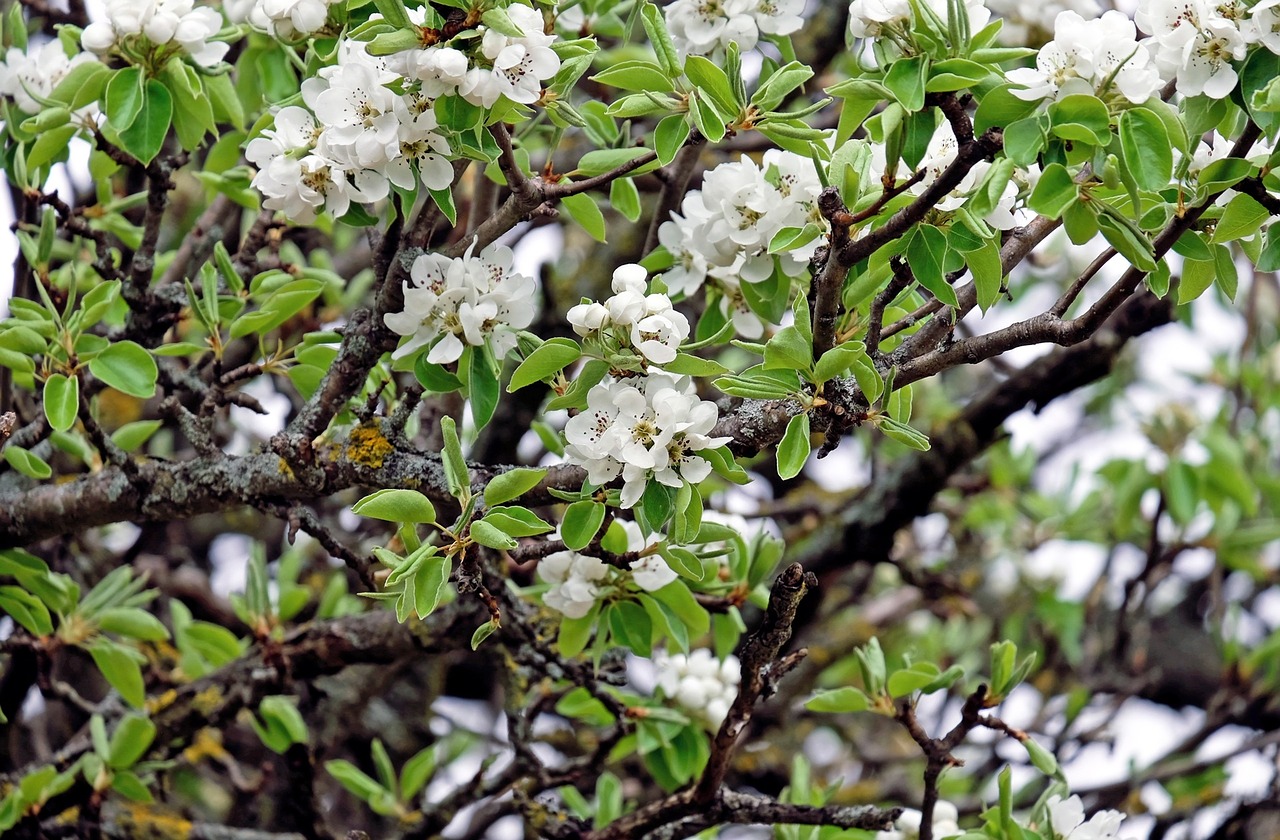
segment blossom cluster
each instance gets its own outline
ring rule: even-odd
[[[758,339],[763,333],[763,322],[747,305],[741,290],[741,281],[760,282],[770,277],[776,266],[792,277],[802,270],[821,242],[817,236],[808,244],[774,257],[767,252],[773,237],[784,229],[814,225],[825,232],[827,225],[816,205],[822,184],[811,160],[776,148],[765,153],[760,165],[744,155],[740,161],[722,163],[706,173],[701,189],[688,192],[679,211],[659,228],[659,240],[675,261],[673,267],[662,276],[670,292],[690,295],[708,281],[722,293],[720,305],[741,336]]]
[[[104,19],[94,21],[85,28],[81,37],[82,47],[102,57],[118,50],[144,55],[174,47],[187,53],[194,62],[204,67],[211,67],[219,63],[228,51],[229,43],[209,40],[222,29],[223,19],[217,11],[207,6],[195,7],[193,0],[154,0],[140,3],[135,0],[106,0]]]
[[[579,336],[607,341],[606,352],[628,346],[649,362],[658,365],[670,363],[676,358],[678,347],[689,336],[690,328],[687,317],[674,309],[669,296],[657,293],[645,294],[647,271],[640,265],[628,264],[615,269],[612,280],[613,295],[603,303],[589,302],[576,305],[567,312],[568,321]]]
[[[682,58],[692,54],[722,58],[729,44],[735,42],[741,51],[750,50],[756,46],[762,34],[784,36],[798,31],[804,23],[801,14],[805,6],[804,0],[676,0],[665,8],[666,21],[673,41]]]
[[[737,696],[741,675],[741,666],[737,657],[730,655],[718,661],[710,650],[703,648],[694,650],[689,655],[679,654],[669,655],[660,651],[654,654],[654,662],[658,677],[657,686],[665,697],[674,701],[690,714],[712,727],[719,727]]]
[[[411,191],[419,181],[430,190],[443,190],[452,184],[451,146],[441,130],[432,104],[443,96],[457,95],[482,107],[492,107],[501,97],[529,105],[541,96],[541,83],[560,68],[560,59],[550,47],[556,36],[542,33],[542,16],[531,7],[514,4],[505,13],[527,35],[514,37],[484,26],[477,27],[473,55],[445,46],[406,50],[384,58],[369,55],[361,42],[343,41],[338,50],[338,64],[324,68],[301,85],[304,106],[290,105],[277,112],[275,126],[248,144],[245,157],[259,169],[252,185],[264,195],[264,208],[283,211],[291,220],[309,224],[321,211],[342,217],[353,203],[372,203],[388,197],[392,186]],[[303,17],[288,23],[298,31],[313,24],[320,11],[309,6],[266,0],[248,14],[286,9]],[[422,22],[426,10],[419,8],[411,16]],[[277,30],[285,24],[273,18]]]
[[[458,361],[465,346],[479,347],[487,343],[496,359],[503,359],[517,343],[517,331],[531,324],[534,314],[535,280],[512,270],[513,253],[505,246],[491,244],[474,257],[474,241],[462,258],[451,258],[435,253],[420,254],[410,269],[410,279],[404,283],[404,310],[385,315],[385,323],[395,334],[411,337],[392,354],[397,360],[429,347],[427,360],[438,365]]]
[[[719,415],[715,404],[698,397],[690,377],[676,376],[651,367],[647,375],[616,379],[609,377],[589,390],[587,408],[569,420],[564,433],[568,442],[565,453],[569,463],[586,467],[588,482],[603,486],[621,474],[624,484],[621,493],[621,507],[630,508],[640,500],[650,478],[670,487],[681,487],[684,480],[697,484],[711,473],[711,464],[697,452],[726,444],[729,437],[710,437]]]
[[[624,583],[626,578],[643,591],[654,592],[673,582],[678,576],[658,554],[647,554],[630,562],[630,573],[615,569],[598,558],[569,550],[551,553],[538,562],[538,577],[551,586],[542,596],[544,604],[570,618],[581,618],[587,615],[611,582]],[[615,520],[625,533],[628,552],[644,552],[648,546],[638,524],[630,521]]]
[[[1173,81],[1179,94],[1186,96],[1204,95],[1215,100],[1227,97],[1236,86],[1239,78],[1234,63],[1243,60],[1250,45],[1259,45],[1280,54],[1280,0],[1268,0],[1250,7],[1235,0],[1219,3],[1202,0],[1140,0],[1133,20],[1113,9],[1097,17],[1070,9],[1060,12],[1054,20],[1053,39],[1039,50],[1035,68],[1018,68],[1007,73],[1009,80],[1027,88],[1014,93],[1029,101],[1081,93],[1106,95],[1112,87],[1132,103],[1141,103],[1158,94],[1166,82]],[[1139,30],[1149,35],[1139,40]]]
[[[447,140],[440,132],[430,100],[411,88],[398,94],[388,86],[401,78],[382,60],[368,55],[360,43],[343,42],[336,65],[324,68],[302,84],[302,99],[307,107],[287,106],[276,113],[275,126],[248,144],[245,155],[259,170],[252,183],[264,196],[264,208],[283,211],[290,219],[307,223],[323,210],[337,217],[346,213],[352,202],[375,202],[387,196],[392,184],[406,190],[415,188],[415,168],[422,183],[432,190],[450,186],[454,172],[446,156],[451,150]]]
[[[541,13],[531,7],[515,3],[505,9],[506,15],[523,35],[513,36],[482,25],[475,29],[481,36],[470,41],[474,46],[468,53],[449,46],[433,46],[395,54],[396,70],[407,79],[419,81],[425,96],[432,98],[456,94],[472,104],[490,109],[502,98],[522,104],[533,104],[541,97],[542,85],[560,69],[561,59],[552,48],[557,36],[544,33],[545,24]],[[421,26],[424,11],[409,14]]]
[[[0,95],[12,97],[19,110],[30,115],[37,114],[43,107],[31,94],[46,98],[63,78],[77,65],[95,59],[90,53],[79,53],[73,57],[68,57],[61,41],[53,40],[37,45],[30,45],[28,52],[11,46],[0,63]],[[96,112],[96,105],[90,105],[90,109]]]
[[[1047,98],[1055,100],[1071,94],[1107,95],[1110,85],[1132,103],[1142,103],[1158,94],[1164,83],[1152,55],[1145,45],[1138,42],[1135,24],[1122,12],[1110,10],[1095,19],[1087,19],[1074,11],[1064,11],[1057,16],[1054,27],[1054,38],[1039,50],[1034,68],[1025,67],[1012,70],[1006,74],[1010,81],[1026,88],[1013,90],[1014,95],[1030,102]]]

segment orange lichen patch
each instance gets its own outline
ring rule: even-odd
[[[349,433],[346,448],[346,457],[356,463],[375,469],[381,467],[387,455],[393,451],[393,446],[384,436],[376,423],[366,423],[358,426]]]
[[[129,803],[122,806],[117,819],[118,825],[124,835],[141,840],[186,840],[190,837],[193,827],[192,822],[177,815],[159,810],[140,803]]]

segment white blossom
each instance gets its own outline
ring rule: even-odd
[[[222,29],[223,20],[218,12],[208,7],[195,7],[192,0],[106,0],[105,19],[93,21],[83,30],[81,43],[84,48],[99,55],[106,55],[118,46],[144,41],[155,47],[164,47],[171,44],[186,52],[200,66],[211,67],[219,63],[229,48],[229,43],[208,40]]]
[[[591,302],[579,304],[569,310],[568,319],[577,334],[584,337],[599,336],[608,343],[610,351],[627,346],[651,363],[665,364],[675,360],[680,344],[689,336],[690,328],[687,318],[675,309],[669,297],[660,293],[645,294],[647,271],[639,265],[629,263],[614,271],[612,287],[615,294],[603,303]]]
[[[679,487],[686,480],[696,483],[709,476],[710,465],[698,452],[728,443],[729,438],[709,436],[719,416],[715,404],[699,398],[689,377],[677,377],[652,368],[646,376],[604,380],[589,391],[587,408],[569,420],[565,428],[567,461],[585,467],[591,484],[605,484],[621,475],[624,481],[620,503],[627,509],[640,500],[648,481],[653,478],[668,486]]]
[[[1104,810],[1097,813],[1086,822],[1084,818],[1084,809],[1080,797],[1076,795],[1064,800],[1059,796],[1055,795],[1048,800],[1047,805],[1051,826],[1055,836],[1061,840],[1113,840],[1117,835],[1123,822],[1124,816],[1121,812],[1113,810]]]
[[[12,97],[19,110],[27,114],[34,115],[41,111],[43,106],[33,98],[32,94],[46,98],[74,67],[87,61],[94,61],[94,56],[88,53],[80,53],[69,59],[61,42],[56,39],[37,45],[30,45],[26,52],[16,47],[10,47],[0,65],[0,95]]]
[[[939,800],[935,803],[932,823],[933,837],[940,840],[961,835],[963,831],[958,825],[958,811],[954,804],[943,800]],[[875,840],[915,840],[919,837],[923,816],[920,811],[906,808],[894,824],[894,829],[875,833]]]
[[[1097,19],[1086,19],[1074,11],[1063,11],[1054,22],[1054,39],[1039,49],[1035,68],[1017,68],[1006,73],[1009,80],[1026,88],[1012,90],[1015,96],[1030,101],[1048,98],[1056,100],[1071,94],[1104,94],[1103,85],[1113,85],[1129,102],[1142,103],[1159,93],[1163,82],[1147,48],[1137,41],[1137,32],[1133,22],[1121,12],[1110,10]]]
[[[477,256],[472,255],[474,242],[462,257],[452,259],[440,254],[422,254],[416,258],[404,287],[405,308],[400,312],[387,314],[384,321],[393,332],[410,338],[393,353],[393,358],[402,358],[430,346],[427,361],[437,364],[457,362],[466,346],[489,346],[497,360],[504,358],[516,344],[516,332],[530,324],[533,320],[535,283],[533,279],[512,270],[513,254],[507,246],[489,245]]]
[[[729,44],[736,43],[740,51],[754,49],[763,33],[774,35],[788,35],[799,30],[803,24],[804,0],[676,0],[665,8],[667,25],[680,56],[699,55],[722,59]]]
[[[749,309],[741,292],[741,282],[762,282],[778,268],[791,277],[802,270],[823,240],[819,235],[803,246],[774,257],[767,249],[776,234],[785,228],[802,228],[811,224],[824,232],[828,226],[816,207],[821,183],[811,160],[787,151],[769,150],[758,164],[749,158],[723,163],[706,173],[701,189],[688,192],[679,211],[659,227],[659,241],[673,257],[673,267],[663,274],[663,280],[672,293],[689,295],[709,281],[722,293],[720,308],[745,338],[759,338],[763,333],[763,322]]]
[[[1224,99],[1235,87],[1238,77],[1232,62],[1243,59],[1248,45],[1237,23],[1246,15],[1243,7],[1228,0],[1215,6],[1207,0],[1140,0],[1135,18],[1137,26],[1151,35],[1146,44],[1163,76],[1175,79],[1178,92],[1185,96],[1205,95],[1214,99]]]
[[[542,82],[553,77],[560,67],[560,57],[550,48],[556,37],[545,33],[542,15],[537,10],[517,3],[506,8],[507,15],[522,33],[522,37],[513,37],[484,26],[478,28],[482,33],[479,52],[488,66],[478,64],[471,66],[458,84],[458,92],[470,103],[490,108],[502,97],[523,104],[534,104],[541,96]],[[456,58],[450,72],[456,77]]]
[[[548,555],[539,561],[537,570],[539,578],[553,585],[542,596],[544,603],[569,618],[582,618],[588,614],[600,593],[600,588],[597,584],[608,575],[609,567],[599,559],[567,550]]]
[[[722,661],[716,659],[709,649],[699,648],[687,655],[679,654],[669,655],[661,651],[655,653],[654,662],[657,673],[657,687],[665,697],[675,702],[691,715],[713,728],[718,728],[737,696],[741,675],[741,666],[737,657],[730,655]]]
[[[909,42],[911,29],[916,25],[909,0],[852,0],[849,7],[849,32],[856,39],[892,38],[902,43]],[[964,0],[963,4],[968,18],[970,32],[977,33],[990,22],[990,12],[983,0]],[[923,0],[929,8],[942,22],[949,19],[948,0]]]

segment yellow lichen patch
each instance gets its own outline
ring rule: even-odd
[[[366,423],[356,427],[349,434],[346,448],[346,455],[350,460],[373,469],[381,468],[385,457],[393,451],[393,446],[389,443],[375,423]]]
[[[191,745],[184,750],[182,754],[184,759],[191,764],[197,764],[206,758],[221,759],[227,755],[222,743],[221,731],[206,727],[197,733]]]
[[[171,705],[177,698],[177,692],[173,689],[169,689],[148,700],[146,706],[149,715],[154,715]]]
[[[280,473],[285,476],[290,478],[294,477],[294,472],[284,458],[278,458],[278,465]]]
[[[218,709],[222,703],[223,697],[222,692],[215,686],[211,686],[196,694],[192,699],[191,704],[194,709],[203,715],[208,716]]]
[[[117,818],[119,827],[124,835],[141,840],[186,840],[190,837],[193,826],[192,822],[177,815],[159,810],[140,803],[128,803],[121,808]]]

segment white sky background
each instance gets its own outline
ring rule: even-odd
[[[1041,465],[1036,479],[1045,490],[1060,488],[1074,466],[1089,474],[1111,458],[1152,450],[1139,428],[1140,421],[1173,399],[1187,403],[1202,417],[1211,416],[1218,406],[1214,390],[1194,387],[1187,375],[1207,371],[1213,354],[1238,347],[1244,330],[1236,313],[1217,304],[1211,291],[1195,303],[1195,331],[1174,323],[1139,339],[1136,348],[1143,383],[1125,395],[1133,408],[1117,427],[1077,437]],[[1085,789],[1129,777],[1131,763],[1142,767],[1197,727],[1201,713],[1189,710],[1181,712],[1133,699],[1126,704],[1111,726],[1112,745],[1093,744],[1064,768],[1073,787]],[[1057,541],[1045,545],[1026,560],[1041,575],[1059,579],[1061,596],[1080,598],[1097,577],[1103,560],[1099,546]],[[1025,409],[1007,422],[1015,447],[1052,444],[1076,436],[1083,414],[1084,397],[1076,393],[1056,401],[1038,415]],[[807,474],[833,490],[859,486],[867,479],[861,443],[853,437],[822,461],[810,460]],[[222,595],[243,589],[248,537],[229,533],[215,542],[213,587]],[[1262,795],[1276,769],[1255,753],[1231,759],[1228,793],[1247,798]],[[539,257],[559,252],[560,238],[553,226],[536,230],[517,245],[517,269],[536,277]],[[1042,310],[1046,303],[1033,295],[970,321],[981,333]],[[15,236],[0,234],[0,238],[0,313],[4,313],[12,285],[12,266],[18,250]],[[1201,758],[1230,754],[1251,735],[1248,731],[1230,728],[1214,736],[1196,755]],[[1025,688],[1008,701],[1001,713],[1014,725],[1029,718],[1039,704]],[[487,728],[487,706],[462,704],[449,707],[449,716],[471,727]],[[282,414],[264,418],[233,408],[254,439],[271,435]],[[1192,835],[1173,833],[1169,838],[1207,836],[1229,809],[1201,814]],[[1280,626],[1280,595],[1258,601],[1266,624]],[[1158,786],[1148,785],[1143,792],[1143,802],[1156,813],[1168,805]],[[72,161],[77,180],[87,181],[87,146],[79,141]],[[1153,822],[1148,816],[1128,819],[1125,836],[1144,837]],[[58,167],[48,185],[70,200],[70,184],[66,168]],[[1024,364],[1047,349],[1027,347],[1004,356],[1014,364]],[[13,216],[7,190],[0,192],[0,222],[7,227]],[[459,784],[469,779],[475,768],[462,761],[449,774]],[[257,382],[250,389],[267,404],[284,398]],[[1116,588],[1137,569],[1117,562],[1113,584]],[[1004,746],[1001,754],[1019,762],[1021,750]],[[1083,265],[1092,255],[1077,249],[1072,261]],[[244,452],[251,441],[245,437],[234,446]],[[734,836],[769,836],[748,831],[734,831]],[[830,746],[814,742],[815,753],[822,754]],[[518,826],[510,825],[512,836],[518,836]],[[500,727],[492,734],[504,738]]]

